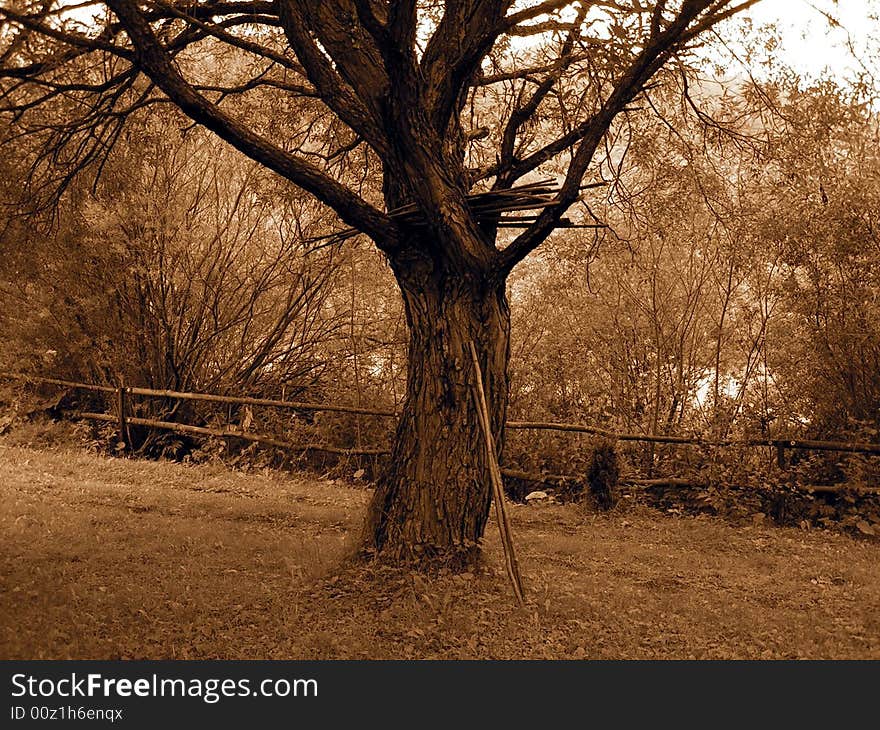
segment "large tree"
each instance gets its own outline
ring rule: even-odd
[[[386,256],[403,298],[410,336],[407,395],[388,468],[378,484],[367,524],[370,546],[393,558],[472,555],[489,514],[490,486],[472,390],[475,378],[468,342],[476,344],[497,443],[502,444],[508,394],[509,318],[505,281],[513,268],[545,241],[580,197],[587,175],[612,143],[613,125],[664,68],[680,69],[699,36],[758,0],[445,0],[106,0],[105,4],[66,0],[5,0],[0,16],[2,96],[15,128],[42,141],[43,159],[62,187],[73,173],[103,159],[127,117],[155,103],[170,102],[192,120],[333,209],[344,224],[369,237]],[[546,193],[529,215],[506,220],[493,205],[472,206],[474,192],[506,191],[550,172],[556,177],[549,200]],[[381,171],[381,191],[338,165],[342,158]],[[306,115],[309,130],[296,126]]]

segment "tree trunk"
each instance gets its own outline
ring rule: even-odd
[[[404,301],[409,333],[407,396],[392,449],[389,467],[380,479],[370,509],[367,525],[367,545],[391,560],[440,563],[458,567],[469,564],[476,555],[489,513],[491,494],[489,472],[473,392],[475,372],[467,343],[473,340],[479,356],[497,448],[501,449],[508,394],[509,312],[504,285],[494,287],[475,281],[482,278],[458,273],[415,273],[410,265],[404,275],[396,271]]]

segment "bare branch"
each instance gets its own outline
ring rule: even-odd
[[[308,191],[335,210],[343,220],[367,233],[382,247],[392,246],[396,236],[395,228],[387,217],[316,167],[286,152],[227,115],[197,92],[171,64],[169,57],[159,42],[142,13],[131,0],[109,0],[108,4],[120,19],[136,50],[136,63],[178,107],[195,121],[211,130],[240,151]]]
[[[691,39],[695,37],[694,27],[708,28],[752,4],[753,0],[747,0],[731,9],[724,7],[731,3],[724,0],[685,0],[676,17],[665,29],[656,32],[646,40],[645,45],[626,70],[617,80],[611,93],[602,104],[598,111],[565,135],[516,164],[508,174],[511,180],[534,169],[560,152],[576,144],[556,205],[544,208],[535,223],[506,247],[501,254],[497,275],[504,276],[520,261],[544,241],[573,202],[577,200],[582,180],[599,146],[617,116],[641,91],[658,70]],[[706,11],[706,15],[697,20]]]

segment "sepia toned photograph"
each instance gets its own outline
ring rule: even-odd
[[[70,674],[67,660],[581,660],[880,660],[880,1],[801,0],[0,0],[0,660],[51,660]],[[196,695],[213,708],[221,696],[307,698],[323,681],[305,676],[193,686],[155,674],[134,679],[41,680],[29,667],[6,685],[12,719],[123,720],[122,704],[88,705],[88,697]]]

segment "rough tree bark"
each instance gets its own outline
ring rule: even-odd
[[[409,332],[407,397],[395,437],[388,468],[381,477],[371,505],[367,528],[368,547],[396,559],[467,564],[474,555],[489,514],[491,487],[473,391],[475,374],[469,352],[469,342],[474,341],[480,359],[493,428],[500,449],[507,407],[510,318],[504,283],[494,282],[478,270],[466,274],[423,259],[421,265],[392,263],[402,293]]]

